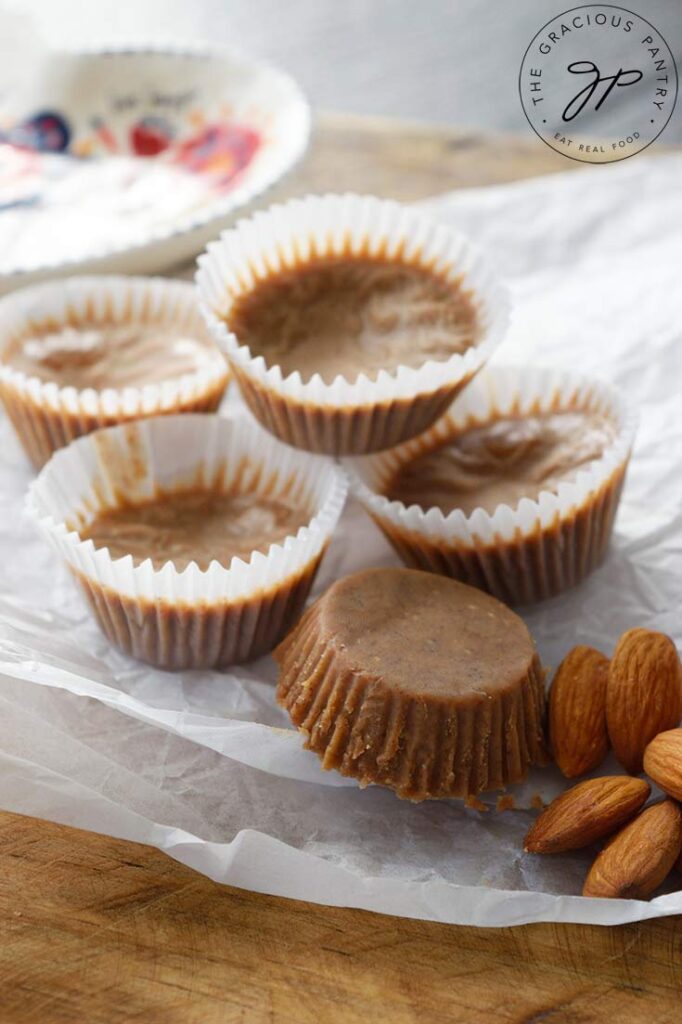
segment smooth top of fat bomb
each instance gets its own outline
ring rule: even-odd
[[[527,678],[536,651],[526,625],[511,609],[484,592],[448,578],[411,569],[389,568],[360,571],[335,583],[319,601],[320,639],[330,644],[344,669],[379,678],[385,686],[415,698],[479,702],[482,696],[501,696]]]
[[[150,558],[156,569],[160,569],[170,560],[180,572],[193,562],[206,571],[214,559],[227,568],[235,556],[247,561],[255,551],[267,552],[272,543],[282,543],[287,536],[292,536],[310,520],[310,511],[282,499],[251,494],[227,493],[215,490],[196,489],[164,494],[154,499],[102,511],[89,523],[79,529],[82,540],[91,539],[97,548],[107,548],[113,559],[131,555],[136,566]]]
[[[401,466],[385,489],[388,498],[424,508],[438,507],[445,515],[458,508],[469,516],[479,507],[491,514],[503,503],[514,509],[523,498],[536,499],[544,490],[556,494],[561,483],[574,481],[580,471],[586,469],[603,455],[616,436],[615,425],[604,415],[590,411],[569,410],[533,415],[496,418],[485,424],[462,430]]]
[[[253,356],[263,356],[268,366],[279,365],[285,376],[298,370],[305,382],[318,373],[328,385],[339,375],[353,381],[362,373],[375,380],[382,369],[393,373],[400,365],[415,368],[430,360],[443,361],[476,345],[479,339],[479,319],[473,297],[458,280],[452,280],[432,269],[402,260],[354,255],[313,259],[267,277],[237,299],[226,319],[242,344],[249,346]]]
[[[203,327],[192,333],[187,329],[179,329],[170,324],[141,323],[119,324],[93,323],[76,326],[66,325],[60,329],[37,330],[13,341],[2,356],[2,361],[29,376],[64,387],[70,386],[80,389],[92,388],[99,391],[109,388],[140,387],[178,379],[214,364],[219,357],[219,352]]]

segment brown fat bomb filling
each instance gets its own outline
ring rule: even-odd
[[[540,415],[498,419],[476,428],[462,431],[434,449],[418,456],[400,467],[385,489],[387,498],[423,508],[438,507],[446,514],[457,508],[469,515],[479,507],[491,514],[502,502],[514,509],[522,498],[536,499],[543,490],[556,493],[560,483],[573,481],[579,472],[601,457],[615,437],[615,426],[605,416],[590,412],[569,411]]]
[[[92,522],[78,530],[82,539],[91,539],[97,548],[107,547],[113,559],[131,555],[137,565],[149,558],[157,570],[170,560],[180,572],[193,560],[204,571],[214,559],[227,568],[234,555],[247,561],[255,551],[267,552],[271,544],[282,541],[310,521],[310,512],[274,498],[200,490],[165,495],[144,503],[110,509],[96,516]]]
[[[241,344],[249,346],[252,356],[262,356],[268,366],[279,365],[285,376],[297,370],[305,383],[317,372],[328,385],[339,375],[354,381],[361,372],[375,380],[380,370],[395,371],[399,365],[415,368],[429,360],[442,361],[475,345],[478,339],[478,318],[470,292],[436,272],[414,264],[366,257],[342,257],[313,261],[272,275],[258,283],[254,289],[238,298],[226,319]]]
[[[387,685],[415,696],[480,699],[482,694],[511,689],[527,672],[535,650],[524,622],[509,608],[483,592],[444,577],[408,569],[375,569],[357,573],[336,583],[320,602],[320,628],[324,641],[336,648],[345,667],[382,679]]]
[[[168,325],[139,324],[75,326],[39,333],[15,340],[4,353],[2,361],[29,376],[64,387],[71,386],[80,390],[90,388],[101,390],[108,388],[140,387],[178,378],[215,364],[217,351],[211,339],[200,330],[191,335],[178,332]]]

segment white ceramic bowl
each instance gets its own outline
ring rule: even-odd
[[[305,151],[310,131],[310,108],[293,78],[260,62],[222,50],[148,47],[52,53],[39,62],[36,72],[0,105],[0,141],[13,144],[0,147],[0,293],[36,280],[81,271],[153,273],[193,256],[230,221],[232,212],[248,203],[287,172]]]

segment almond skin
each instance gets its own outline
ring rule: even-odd
[[[582,848],[614,832],[637,813],[646,801],[650,793],[650,787],[646,781],[625,776],[606,776],[579,783],[556,798],[538,817],[525,838],[524,847],[526,852],[547,854]]]
[[[583,895],[595,897],[647,899],[664,880],[676,862],[682,848],[682,812],[678,804],[668,799],[648,807],[620,831],[598,855],[589,872],[583,888]]]
[[[557,765],[567,778],[573,778],[590,772],[600,765],[608,753],[609,743],[606,721],[606,694],[609,664],[607,657],[597,650],[588,646],[576,646],[567,655],[557,669],[550,692],[549,703],[549,724],[550,742]]]
[[[656,784],[668,795],[682,802],[682,728],[676,728],[658,734],[648,745],[645,751],[643,762],[645,771]]]
[[[609,667],[606,700],[606,714],[609,737],[616,756],[629,773],[638,774],[642,771],[644,750],[649,742],[659,733],[678,725],[682,714],[682,666],[674,642],[664,634],[638,628],[624,633],[620,638]]]

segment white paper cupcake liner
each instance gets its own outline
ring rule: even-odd
[[[228,358],[248,405],[264,426],[291,445],[326,454],[359,454],[391,447],[425,430],[444,412],[456,394],[480,370],[501,340],[508,324],[509,306],[507,294],[475,247],[459,233],[393,201],[351,194],[315,196],[292,200],[240,221],[220,236],[200,259],[197,277],[201,308],[212,334]],[[267,366],[262,356],[254,356],[225,323],[235,300],[269,275],[315,258],[335,255],[397,257],[435,269],[473,293],[479,320],[479,340],[475,346],[442,362],[428,361],[416,369],[400,366],[393,372],[381,371],[375,381],[362,374],[352,380],[339,376],[329,385],[317,374],[304,384],[298,371],[284,376],[279,365]]]
[[[485,590],[511,605],[540,601],[578,583],[602,561],[608,545],[636,429],[636,416],[618,391],[607,384],[575,374],[518,367],[488,367],[430,430],[394,450],[368,457],[345,460],[353,492],[408,565],[448,575]],[[559,484],[558,493],[542,492],[536,500],[522,499],[514,510],[503,503],[491,514],[479,507],[469,516],[456,509],[445,515],[437,506],[426,509],[386,498],[383,491],[399,467],[464,428],[471,428],[499,416],[548,412],[571,408],[602,412],[615,423],[617,435],[601,457],[576,475],[575,481]]]
[[[153,323],[204,335],[206,329],[198,309],[195,289],[189,283],[155,278],[143,278],[94,276],[74,278],[30,287],[0,299],[0,397],[26,451],[36,467],[41,467],[54,451],[92,430],[143,417],[172,413],[214,411],[220,404],[229,376],[225,360],[217,349],[214,359],[194,372],[157,384],[119,389],[109,388],[100,391],[90,388],[64,387],[29,376],[2,362],[2,353],[15,339],[43,330],[57,330],[63,326],[90,326],[101,324]]]
[[[345,501],[348,485],[344,471],[330,461],[300,453],[277,442],[243,414],[230,417],[191,414],[146,419],[92,433],[55,454],[29,489],[26,510],[78,579],[107,637],[130,655],[164,668],[214,668],[248,660],[271,650],[299,616]],[[216,484],[227,490],[238,482],[240,492],[272,496],[285,493],[291,500],[299,499],[312,509],[309,523],[264,553],[255,552],[247,562],[235,557],[227,568],[214,561],[204,572],[193,561],[181,573],[169,562],[155,570],[150,559],[136,566],[131,555],[113,560],[107,548],[97,549],[91,539],[82,541],[77,531],[103,508],[115,507],[122,497],[135,503],[165,491]]]

